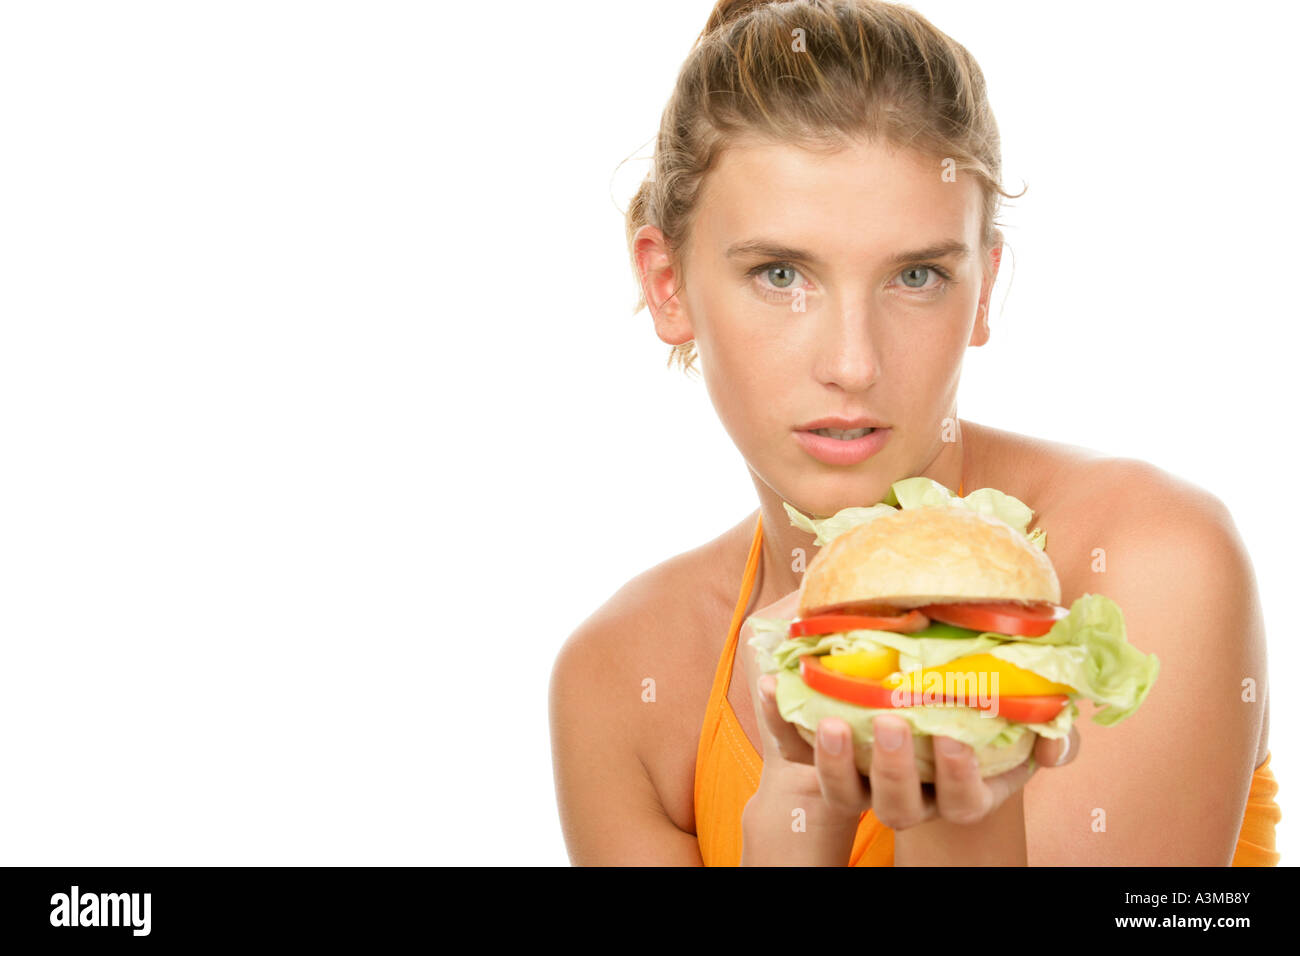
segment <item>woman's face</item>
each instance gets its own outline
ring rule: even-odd
[[[961,366],[966,347],[987,341],[986,305],[996,272],[996,256],[980,259],[980,189],[974,179],[914,153],[865,144],[827,156],[788,145],[748,145],[727,150],[705,181],[693,233],[682,256],[682,273],[654,286],[657,331],[666,343],[695,340],[701,371],[721,421],[755,474],[779,495],[811,514],[828,515],[843,507],[881,499],[893,481],[922,472],[952,436]],[[872,456],[853,464],[829,464],[813,456],[796,436],[802,425],[827,417],[872,418],[889,427],[884,444]],[[674,299],[663,300],[681,281],[685,286]],[[955,244],[967,252],[938,249]]]

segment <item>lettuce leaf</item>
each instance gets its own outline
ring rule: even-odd
[[[994,488],[979,488],[964,497],[958,497],[941,484],[923,475],[895,481],[883,502],[869,507],[853,507],[842,509],[830,518],[819,519],[806,516],[787,503],[783,503],[791,524],[816,535],[815,545],[823,546],[847,530],[898,510],[928,507],[961,507],[1000,519],[1025,536],[1040,549],[1046,549],[1046,532],[1041,529],[1027,530],[1034,512],[1021,501]]]

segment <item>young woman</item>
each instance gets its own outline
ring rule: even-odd
[[[1077,865],[1275,865],[1276,783],[1269,769],[1265,640],[1253,571],[1228,511],[1214,496],[1143,462],[1015,434],[957,417],[957,392],[965,349],[989,340],[988,307],[1001,256],[999,139],[979,68],[967,51],[909,8],[870,0],[768,4],[722,0],[685,64],[662,120],[653,169],[628,210],[629,247],[657,333],[687,370],[698,351],[709,396],[751,472],[759,508],[730,531],[633,579],[568,638],[552,673],[550,713],[557,792],[569,855],[576,864]],[[897,750],[876,749],[869,778],[856,773],[843,722],[823,720],[814,750],[764,700],[742,624],[750,616],[794,618],[800,575],[791,555],[815,555],[812,536],[790,525],[783,501],[813,517],[881,501],[894,481],[924,475],[963,495],[990,486],[1028,503],[1045,532],[1066,607],[1084,592],[1104,593],[1123,609],[1130,643],[1161,660],[1160,679],[1139,711],[1116,726],[1098,726],[1083,709],[1068,742],[1038,739],[1035,764],[981,780],[965,744],[938,758],[934,786],[919,783],[905,721]],[[836,429],[877,428],[871,441],[808,437],[827,418]],[[645,676],[655,677],[655,706],[641,699]],[[806,812],[806,832],[791,828],[791,807]]]

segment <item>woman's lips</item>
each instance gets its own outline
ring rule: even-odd
[[[795,430],[794,436],[808,454],[824,463],[832,465],[853,465],[865,460],[879,451],[887,441],[891,433],[891,428],[877,428],[872,432],[860,438],[852,440],[841,440],[818,435],[811,431]]]

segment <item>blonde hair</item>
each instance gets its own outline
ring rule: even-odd
[[[983,194],[981,250],[984,254],[1005,240],[996,220],[1003,198],[1018,198],[1002,190],[1000,138],[981,69],[968,51],[910,7],[878,0],[719,0],[683,65],[661,119],[651,174],[641,183],[626,212],[626,236],[635,276],[641,279],[632,244],[638,228],[649,223],[664,233],[681,287],[681,255],[687,244],[703,181],[722,150],[743,135],[835,151],[855,139],[879,140],[941,159],[954,171],[975,175]],[[667,365],[676,363],[689,375],[696,357],[693,340],[673,346]],[[646,306],[644,291],[639,291],[634,313]]]

